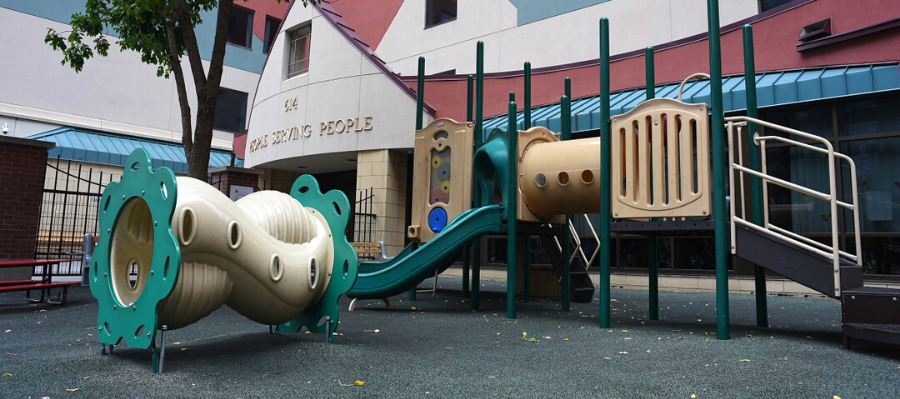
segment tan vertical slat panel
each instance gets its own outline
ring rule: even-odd
[[[709,188],[709,154],[707,112],[705,104],[689,104],[670,99],[654,99],[646,101],[627,113],[613,117],[613,130],[617,135],[613,137],[614,155],[621,157],[612,164],[616,188],[612,193],[614,218],[678,217],[708,216],[710,211]],[[692,122],[697,124],[698,134],[696,149],[698,167],[694,166],[694,139],[691,127]],[[626,181],[624,193],[618,188],[622,178]],[[667,115],[664,130],[662,114]],[[677,127],[679,117],[681,121],[681,129]],[[624,130],[625,134],[624,141],[620,135]],[[699,183],[694,183],[695,172]],[[692,189],[696,184],[698,191]],[[654,141],[650,141],[650,133]]]
[[[667,120],[667,124],[665,141],[667,154],[666,155],[668,161],[666,167],[667,167],[668,195],[668,201],[667,205],[672,206],[677,206],[681,204],[678,189],[678,181],[680,177],[678,176],[677,153],[678,144],[677,139],[678,138],[677,123],[683,115],[679,114],[669,114]]]
[[[611,160],[610,164],[612,168],[611,173],[611,192],[613,198],[622,199],[625,191],[622,185],[623,173],[622,163],[625,157],[624,148],[624,144],[622,138],[623,127],[614,124],[611,129],[613,133],[611,137],[611,143],[612,147],[610,152],[611,156]]]
[[[679,133],[680,139],[680,157],[681,173],[679,177],[681,186],[680,193],[682,201],[687,201],[691,197],[692,187],[691,183],[694,175],[693,167],[691,123],[692,119],[686,116],[682,118],[682,125]]]
[[[634,125],[628,121],[624,126],[625,132],[625,166],[624,170],[625,188],[625,192],[624,201],[630,203],[634,203],[636,200],[637,189],[636,185],[637,175],[636,169],[637,165],[636,160],[634,157],[636,151],[634,137],[636,135]]]
[[[637,160],[639,169],[638,176],[638,184],[639,190],[637,194],[638,198],[637,204],[642,207],[646,207],[650,204],[649,193],[650,182],[649,159],[649,144],[647,139],[649,132],[646,118],[641,118],[637,134],[638,148]]]
[[[663,122],[662,114],[654,113],[652,117],[651,133],[652,157],[649,164],[653,167],[651,173],[653,188],[651,197],[648,191],[650,201],[651,209],[663,207],[665,204],[664,200],[665,196],[665,175],[663,145]]]

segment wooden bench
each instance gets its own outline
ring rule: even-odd
[[[0,292],[22,291],[26,291],[26,298],[29,302],[38,303],[43,302],[46,294],[46,301],[51,304],[64,305],[67,299],[67,290],[69,286],[78,285],[81,283],[77,281],[71,282],[43,283],[38,280],[30,280],[27,282],[14,285],[7,285],[8,282],[2,282],[3,285],[0,285]],[[40,298],[32,298],[29,293],[33,290],[41,290],[41,294]],[[51,290],[54,288],[59,288],[55,295],[52,295]]]
[[[360,260],[386,260],[390,258],[386,254],[383,240],[378,242],[357,242],[351,243],[354,247],[357,255]]]
[[[357,242],[351,243],[355,248],[357,255],[360,260],[379,260],[377,261],[387,260],[391,258],[386,255],[384,243],[382,240],[378,242]],[[353,298],[349,306],[348,310],[352,312],[355,308],[359,298]],[[388,298],[382,298],[387,308],[390,309],[390,302]]]
[[[25,285],[32,284],[38,284],[42,282],[39,280],[27,279],[29,280],[10,280],[0,281],[0,287],[11,286]]]
[[[26,291],[26,300],[30,302],[37,303],[44,302],[45,297],[48,303],[62,305],[66,302],[67,296],[67,290],[69,286],[80,284],[80,282],[52,282],[52,276],[51,269],[53,265],[58,265],[63,262],[67,262],[67,260],[58,259],[50,260],[38,260],[27,259],[23,260],[6,260],[0,261],[0,268],[25,267],[31,267],[42,266],[42,274],[40,280],[14,280],[0,281],[0,292],[22,291]],[[41,294],[39,298],[32,298],[30,294],[32,290],[40,290]],[[52,293],[53,288],[58,289],[55,296]]]

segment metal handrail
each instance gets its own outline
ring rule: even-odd
[[[841,295],[840,267],[841,257],[852,260],[861,266],[861,239],[859,231],[859,213],[855,162],[849,157],[835,151],[831,143],[822,137],[745,116],[725,117],[728,132],[729,154],[729,163],[732,176],[737,173],[740,179],[740,186],[742,191],[745,173],[760,178],[763,184],[764,224],[760,226],[746,220],[746,210],[742,200],[740,215],[736,213],[735,200],[731,200],[731,211],[732,253],[736,253],[735,229],[738,224],[768,235],[787,241],[801,248],[819,254],[833,262],[835,296]],[[820,243],[771,224],[768,217],[768,187],[770,183],[829,202],[831,216],[831,245]],[[767,141],[774,141],[825,154],[828,159],[828,168],[829,188],[827,193],[819,191],[768,175],[765,159]],[[779,136],[766,136],[754,135],[753,143],[761,148],[762,160],[762,171],[758,172],[743,166],[742,142],[739,138],[742,133],[742,129],[749,123],[786,133],[816,143],[822,147]],[[855,254],[839,249],[838,207],[852,211],[854,227]],[[835,160],[845,161],[849,164],[851,179],[851,203],[837,200]],[[730,189],[731,198],[735,198],[736,184],[731,184]],[[739,160],[735,163],[735,151]],[[738,138],[735,144],[735,132]]]

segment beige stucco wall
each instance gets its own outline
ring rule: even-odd
[[[357,189],[365,189],[372,188],[374,195],[372,213],[376,214],[374,232],[374,241],[385,241],[387,256],[393,256],[400,252],[404,246],[406,204],[407,170],[407,156],[405,151],[379,150],[367,150],[358,152],[357,183]]]
[[[707,0],[613,0],[523,25],[517,26],[517,8],[508,0],[459,0],[457,19],[423,30],[426,1],[405,1],[398,11],[376,51],[393,71],[406,75],[415,75],[419,55],[426,58],[426,73],[431,74],[455,69],[457,74],[469,74],[475,71],[476,41],[483,41],[485,45],[485,72],[521,70],[525,61],[529,61],[536,68],[589,60],[599,58],[599,21],[602,16],[609,18],[611,54],[618,54],[681,39],[707,30]],[[720,24],[726,25],[758,13],[758,0],[719,0]]]
[[[357,49],[314,8],[294,6],[285,20],[262,73],[253,103],[249,124],[245,166],[253,167],[288,169],[300,165],[306,166],[306,173],[319,173],[340,170],[341,166],[329,164],[339,158],[346,159],[358,151],[412,148],[414,138],[416,100],[375,66],[373,61]],[[309,72],[288,78],[286,74],[289,32],[311,23]],[[310,164],[307,160],[317,156],[323,156]]]

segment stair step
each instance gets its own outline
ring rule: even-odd
[[[851,323],[843,323],[844,345],[846,349],[851,349],[851,339],[858,339],[894,345],[900,345],[900,325],[896,324]]]
[[[858,323],[867,324],[900,325],[900,290],[875,287],[863,287],[843,292],[842,299],[842,315],[844,324],[854,324]]]
[[[774,237],[745,228],[740,227],[735,230],[737,241],[737,255],[740,257],[831,297],[835,298],[833,266],[832,261],[825,258],[815,253],[809,252],[793,244]],[[841,292],[862,287],[862,268],[854,263],[841,258]]]
[[[900,290],[880,287],[862,287],[844,291],[842,295],[842,326],[844,337],[844,347],[850,348],[851,339],[858,339],[896,345],[900,345]]]
[[[571,289],[570,293],[572,302],[585,303],[592,301],[594,290],[594,286],[590,276],[587,272],[585,266],[579,257],[576,257],[574,261],[570,264],[570,285]],[[548,235],[541,235],[541,240],[549,255],[552,266],[558,277],[562,275],[562,263],[563,259],[552,237]]]

